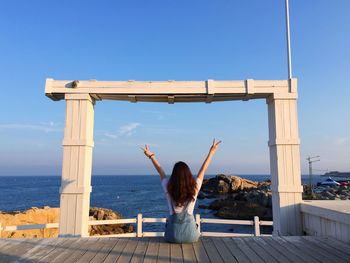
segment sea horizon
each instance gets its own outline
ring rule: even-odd
[[[142,213],[145,217],[166,217],[169,213],[165,198],[158,175],[93,175],[91,182],[92,190],[90,200],[90,207],[108,208],[119,213],[125,218],[135,218],[138,213]],[[0,176],[0,211],[5,213],[28,210],[33,207],[41,208],[45,206],[55,207],[59,207],[60,201],[59,188],[61,184],[60,175],[38,176],[12,176]],[[218,218],[214,215],[215,211],[207,209],[200,209],[199,205],[208,206],[214,199],[198,199],[195,207],[194,214],[200,214],[205,218]],[[272,177],[268,174],[251,175],[237,175],[246,179],[256,181],[264,181]],[[207,226],[204,228],[216,231],[229,231],[230,226]],[[146,226],[153,231],[162,229],[161,225]],[[249,228],[240,226],[235,228],[238,231],[251,231]],[[302,176],[303,183],[308,183],[308,176]],[[313,176],[313,181],[316,182],[321,179],[320,176]],[[211,178],[217,176],[209,173],[206,178]],[[128,177],[128,180],[123,179]]]
[[[226,173],[220,173],[216,174],[211,174],[205,175],[205,178],[212,177],[214,177],[221,174],[228,175],[244,177],[245,176],[270,176],[270,174],[261,173],[255,174],[257,173],[246,173],[242,174]],[[93,174],[91,175],[92,177],[97,176],[95,177],[102,176],[160,176],[157,174]],[[23,175],[25,174],[7,175],[3,174],[2,176],[0,173],[0,177],[7,177],[16,176],[20,177],[33,176],[33,177],[37,176],[39,177],[44,176],[50,177],[48,176],[56,177],[60,177],[62,176],[58,174],[52,175],[39,174],[37,175],[31,174]],[[306,174],[301,174],[302,177],[307,177],[310,175]],[[311,176],[320,176],[323,174],[314,174]],[[167,174],[167,176],[170,176],[170,174]]]
[[[2,175],[0,178],[0,211],[21,211],[33,207],[41,207],[46,206],[59,207],[59,188],[61,184],[61,175]],[[141,202],[148,199],[147,197],[156,194],[159,201],[163,202],[164,196],[160,184],[159,175],[92,175],[91,186],[92,186],[91,199],[91,206],[107,207],[112,209],[129,206],[130,196],[134,197],[133,193],[137,192],[145,194],[142,198],[137,201]],[[245,179],[261,182],[271,178],[270,174],[240,174],[239,176]],[[313,175],[312,180],[314,184],[325,179],[319,175]],[[302,183],[305,184],[309,183],[309,175],[302,175]],[[207,174],[204,179],[214,178],[217,174]],[[119,178],[127,178],[131,180],[122,180]],[[140,210],[140,205],[135,204]],[[129,209],[124,210],[129,213]],[[162,209],[166,209],[165,205]],[[106,200],[110,200],[108,203]]]

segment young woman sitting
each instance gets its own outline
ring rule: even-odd
[[[146,144],[143,150],[145,155],[150,158],[153,164],[160,176],[162,186],[166,196],[170,214],[167,220],[165,230],[165,240],[172,243],[190,243],[198,241],[200,234],[197,228],[193,214],[193,212],[198,193],[201,187],[204,176],[213,156],[221,142],[214,139],[213,143],[210,148],[209,152],[199,171],[196,180],[193,176],[188,165],[184,162],[177,162],[174,166],[171,176],[168,180],[164,171],[161,167],[154,154],[149,149]]]

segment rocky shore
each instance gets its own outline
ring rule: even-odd
[[[306,200],[350,200],[350,189],[349,185],[338,185],[340,186],[324,187],[318,187],[314,189],[314,193],[312,194],[308,194],[306,193],[310,193],[309,187],[305,186],[304,187],[303,199]]]
[[[90,226],[89,229],[90,236],[116,234],[129,233],[133,232],[133,228],[132,225],[128,224],[119,224],[117,225],[100,225]],[[123,218],[122,215],[110,209],[93,207],[91,209],[90,207],[89,217],[90,221],[95,220],[114,220]]]
[[[41,208],[33,207],[25,211],[5,212],[0,212],[0,221],[3,226],[17,225],[34,224],[40,224],[55,223],[59,221],[59,208],[52,208],[48,206]],[[32,230],[6,231],[2,231],[0,237],[3,238],[39,238],[58,237],[58,229],[34,229]],[[90,236],[99,235],[116,234],[133,232],[133,227],[129,224],[120,224],[116,225],[104,225],[90,226],[89,229]],[[124,218],[118,213],[110,209],[91,207],[89,213],[89,220],[111,220]]]
[[[215,199],[207,206],[200,206],[200,208],[210,209],[216,212],[213,214],[221,218],[230,219],[236,219],[251,220],[254,216],[258,216],[262,220],[272,220],[272,203],[270,185],[271,185],[270,181],[260,182],[256,182],[242,178],[238,176],[226,175],[222,174],[204,181],[198,198],[202,199],[207,198],[211,198]]]
[[[272,196],[270,187],[271,183],[270,181],[256,182],[242,178],[238,176],[220,174],[215,177],[203,181],[203,184],[200,192],[198,196],[199,199],[213,199],[209,205],[200,205],[199,208],[214,210],[214,215],[226,219],[235,219],[252,220],[254,216],[259,216],[260,219],[265,220],[272,220]],[[313,194],[308,194],[311,190],[304,184],[303,200],[350,200],[350,185],[343,185],[328,187],[316,187]]]

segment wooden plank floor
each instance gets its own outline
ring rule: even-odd
[[[45,239],[0,239],[0,263],[15,262],[116,262],[165,262],[169,263],[178,262],[202,262],[207,263],[212,262],[216,263],[225,262],[253,263],[258,262],[266,263],[275,262],[316,262],[343,263],[350,262],[350,245],[330,238],[322,237],[297,236],[293,237],[265,237],[203,238],[197,243],[189,244],[169,244],[164,242],[162,238],[67,238]]]

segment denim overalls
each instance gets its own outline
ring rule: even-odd
[[[166,241],[172,243],[188,243],[197,242],[200,236],[194,217],[194,216],[188,213],[187,210],[190,200],[180,213],[175,213],[175,210],[173,206],[173,201],[172,204],[173,214],[168,217],[165,227],[165,237],[164,235]]]

